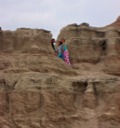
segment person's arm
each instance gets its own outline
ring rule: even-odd
[[[52,47],[54,51],[56,50],[55,47],[54,43],[51,43]]]
[[[53,43],[54,47],[54,51],[56,52],[56,43]]]

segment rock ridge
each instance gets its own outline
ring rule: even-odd
[[[64,37],[70,54],[71,67],[58,58],[51,47],[50,41],[52,37],[51,32],[43,29],[20,28],[14,31],[6,31],[0,30],[0,128],[120,128],[120,58],[120,31],[119,27],[113,27],[109,26],[100,28],[92,27],[87,23],[83,23],[79,25],[75,24],[67,25],[66,27],[62,28],[58,36],[57,41]]]

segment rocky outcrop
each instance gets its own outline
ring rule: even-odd
[[[100,28],[91,27],[88,23],[84,23],[80,25],[75,24],[69,25],[63,28],[58,36],[58,40],[64,37],[68,46],[72,65],[70,66],[65,63],[60,59],[56,55],[50,45],[51,33],[45,30],[23,29],[18,29],[15,31],[0,31],[0,103],[0,128],[119,128],[120,126],[120,64],[120,48],[120,35],[119,28],[108,27]]]
[[[119,27],[120,29],[120,15],[116,20],[116,21],[106,26],[113,27]]]
[[[104,66],[104,71],[108,72],[111,74],[119,74],[120,70],[120,66],[119,68],[120,62],[120,57],[119,59],[120,54],[119,50],[120,46],[120,30],[119,28],[109,27],[105,27],[101,28],[91,27],[88,25],[83,24],[79,25],[75,24],[71,24],[61,29],[60,33],[58,36],[58,40],[59,40],[64,37],[68,46],[69,51],[71,60],[73,64],[78,63],[82,63],[84,62],[97,64],[97,63],[101,64],[100,63]],[[115,64],[113,63],[114,59],[116,63]]]
[[[0,49],[3,51],[30,51],[28,52],[32,51],[36,51],[36,50],[38,51],[48,49],[49,52],[48,45],[49,44],[52,37],[52,33],[51,35],[50,31],[45,30],[41,29],[34,29],[24,28],[20,28],[15,31],[6,31],[0,30]]]
[[[72,24],[67,26],[62,29],[61,30],[59,35],[58,36],[58,40],[63,37],[66,39],[66,43],[67,43],[69,48],[71,59],[74,62],[79,61],[77,62],[83,61],[87,61],[92,62],[90,61],[97,62],[104,57],[112,56],[113,55],[117,55],[119,54],[119,50],[118,51],[117,48],[119,49],[120,42],[120,30],[116,28],[99,28],[91,27],[83,25]]]

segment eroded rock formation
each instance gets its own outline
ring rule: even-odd
[[[40,51],[38,50],[43,50],[44,52],[45,48],[48,48],[48,52],[49,50],[48,43],[49,43],[52,36],[52,33],[51,35],[50,31],[45,30],[41,29],[34,29],[24,28],[20,28],[15,31],[4,31],[0,30],[0,49],[4,51],[14,51],[18,50],[25,51],[29,51],[29,53],[32,49],[33,51],[35,50]]]
[[[115,22],[112,23],[106,26],[113,27],[120,27],[120,17],[119,15]]]
[[[120,56],[120,28],[114,28],[108,27],[100,28],[90,27],[86,22],[81,25],[77,25],[75,24],[64,27],[61,31],[58,37],[58,41],[61,37],[65,38],[69,49],[72,66],[69,66],[56,56],[53,51],[49,42],[52,36],[50,32],[44,30],[22,29],[18,29],[15,31],[0,31],[0,103],[0,128],[119,128],[120,126],[120,59],[119,54]]]

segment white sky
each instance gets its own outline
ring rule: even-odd
[[[49,30],[54,35],[52,36],[56,38],[61,28],[73,23],[81,24],[81,23],[85,22],[89,23],[90,26],[101,27],[111,23],[116,20],[116,19],[120,14],[120,0],[0,0],[0,26],[1,26],[3,30],[15,30],[22,27],[29,28],[35,28]]]

